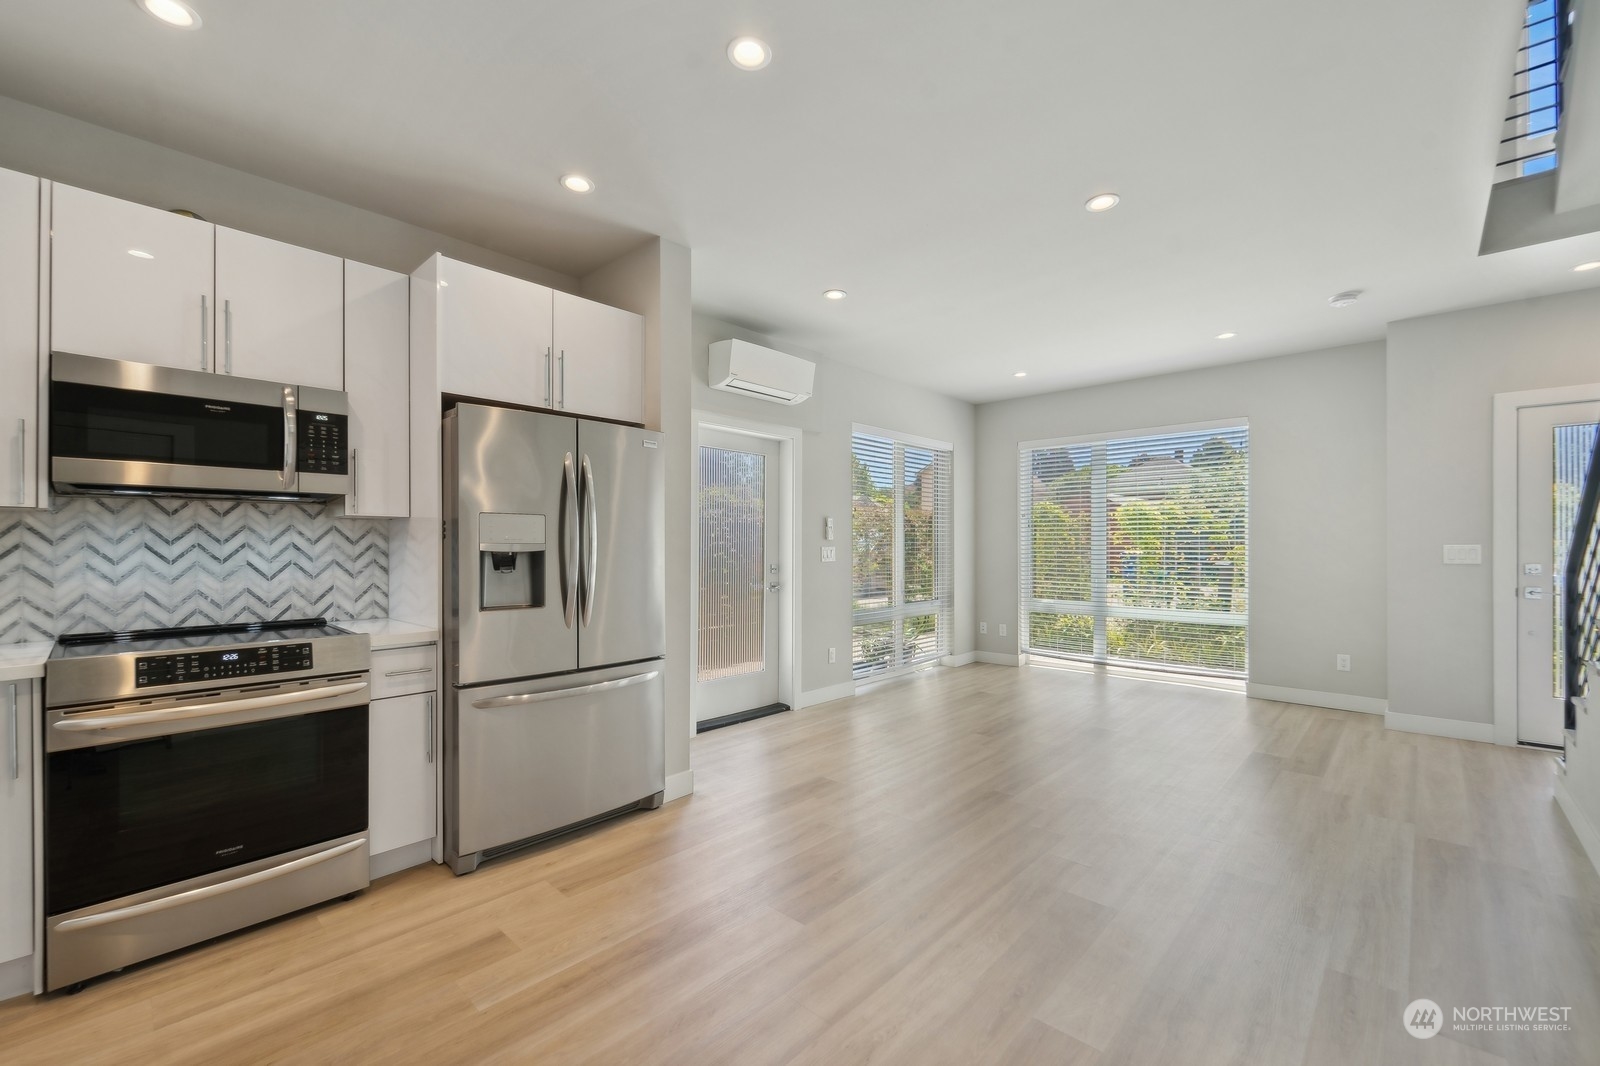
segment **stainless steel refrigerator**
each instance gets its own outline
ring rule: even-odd
[[[518,410],[460,403],[443,419],[444,589],[447,691],[445,721],[445,858],[457,875],[472,871],[482,859],[564,829],[629,808],[659,806],[664,786],[664,489],[661,434],[620,425]]]

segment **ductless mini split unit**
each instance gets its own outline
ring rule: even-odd
[[[732,339],[712,343],[710,347],[708,380],[713,388],[785,405],[799,404],[812,396],[815,366],[812,362],[742,340]]]

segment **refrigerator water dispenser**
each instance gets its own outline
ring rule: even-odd
[[[478,520],[480,575],[480,610],[543,608],[544,604],[545,570],[545,516],[533,514],[479,513]]]

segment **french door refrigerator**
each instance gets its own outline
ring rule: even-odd
[[[447,690],[445,720],[445,857],[455,874],[469,873],[485,858],[573,826],[630,808],[659,806],[664,788],[664,484],[660,433],[565,416],[462,403],[444,415],[444,594]]]

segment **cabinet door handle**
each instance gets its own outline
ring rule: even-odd
[[[359,482],[360,468],[359,448],[352,448],[350,460],[351,472],[351,492],[352,506],[350,510],[355,513],[360,514]]]
[[[233,349],[231,299],[225,299],[224,304],[224,372],[232,375],[232,359]]]
[[[19,418],[17,432],[16,466],[17,476],[17,503],[20,507],[26,503],[26,444],[27,422],[26,418]]]
[[[209,357],[209,336],[210,328],[208,296],[201,293],[200,320],[200,335],[201,347],[200,370],[205,371],[210,370]]]
[[[426,721],[426,754],[427,762],[433,763],[435,759],[434,740],[435,710],[434,697],[430,695],[426,697]]]
[[[547,346],[545,357],[546,371],[545,380],[546,387],[545,398],[545,407],[550,408],[554,406],[554,364],[552,348]]]
[[[560,397],[558,405],[560,409],[565,410],[565,352],[561,349],[559,362],[560,374]]]
[[[20,776],[19,724],[19,709],[16,683],[10,683],[9,688],[9,697],[8,704],[9,768],[11,780],[17,780]]]

